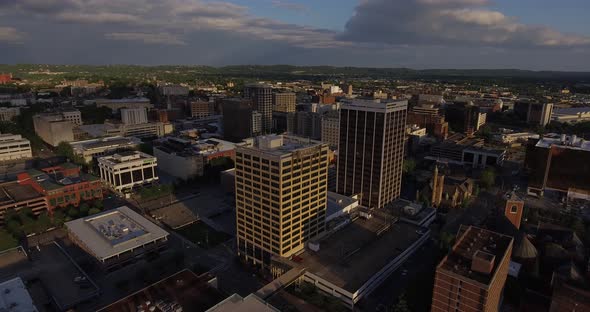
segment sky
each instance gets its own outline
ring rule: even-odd
[[[590,1],[582,0],[241,0],[0,0],[0,63],[103,64],[131,64],[154,65],[166,64],[199,65],[277,64],[428,68],[506,68],[543,70],[590,71],[590,19],[585,18],[590,9]]]

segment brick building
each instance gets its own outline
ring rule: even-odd
[[[60,165],[39,170],[32,169],[18,175],[18,183],[21,185],[30,185],[38,192],[46,197],[47,207],[51,213],[56,207],[65,207],[69,205],[77,206],[83,201],[103,198],[103,190],[101,182],[99,178],[85,173],[81,173],[79,167],[70,163],[65,163]]]
[[[431,312],[452,311],[474,312],[479,311],[498,311],[504,286],[508,273],[513,243],[512,237],[472,226],[462,226],[459,231],[457,241],[450,252],[440,263],[437,267],[431,308]]]

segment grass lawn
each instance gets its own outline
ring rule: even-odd
[[[176,230],[180,234],[189,240],[198,245],[204,248],[209,248],[214,247],[221,243],[225,242],[231,238],[231,236],[225,233],[216,231],[203,222],[197,222],[190,225],[181,228]]]
[[[14,248],[18,246],[18,241],[10,234],[4,231],[0,231],[0,251],[3,251],[9,249]]]

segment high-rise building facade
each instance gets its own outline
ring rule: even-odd
[[[265,134],[270,133],[272,129],[272,123],[273,101],[272,88],[270,85],[262,84],[250,84],[245,86],[244,91],[244,97],[252,100],[254,110],[257,110],[262,116],[262,133]]]
[[[143,124],[148,123],[147,112],[148,111],[144,108],[123,108],[125,109],[121,109],[121,117],[122,123],[126,125],[130,125]]]
[[[288,113],[296,111],[296,94],[291,92],[285,93],[273,93],[273,106],[275,112],[281,112]]]
[[[404,146],[407,106],[407,101],[377,100],[360,100],[357,99],[343,103],[340,110],[339,149],[336,192],[345,195],[361,194],[361,204],[368,207],[380,208],[399,197],[401,189],[401,181],[404,151]]]
[[[224,99],[222,104],[224,139],[234,142],[239,142],[246,138],[251,137],[254,129],[252,129],[254,125],[252,102],[248,99],[230,98],[232,99]]]
[[[331,111],[322,115],[321,120],[321,141],[325,143],[329,144],[330,148],[334,149],[338,149],[339,135],[339,115],[338,111]]]
[[[212,102],[198,101],[191,101],[190,103],[191,113],[191,117],[193,117],[199,119],[208,117],[212,115],[213,115],[214,107],[214,103]]]
[[[513,238],[505,235],[471,226],[467,227],[462,226],[456,242],[449,254],[445,257],[437,267],[431,308],[431,312],[472,311],[495,312],[499,310],[502,293],[508,273],[513,244]]]
[[[236,167],[235,174],[237,237],[238,255],[248,262],[264,267],[270,264],[271,256],[290,257],[303,249],[307,240],[324,231],[327,193],[328,145],[321,143],[293,137],[270,135],[255,138],[253,146],[239,146],[236,150]]]

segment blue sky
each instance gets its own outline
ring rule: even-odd
[[[590,9],[590,1],[582,0],[283,0],[0,0],[0,63],[155,64],[197,64],[218,66],[232,64],[277,64],[433,68],[512,68],[546,70],[590,71],[590,20],[586,17]]]

